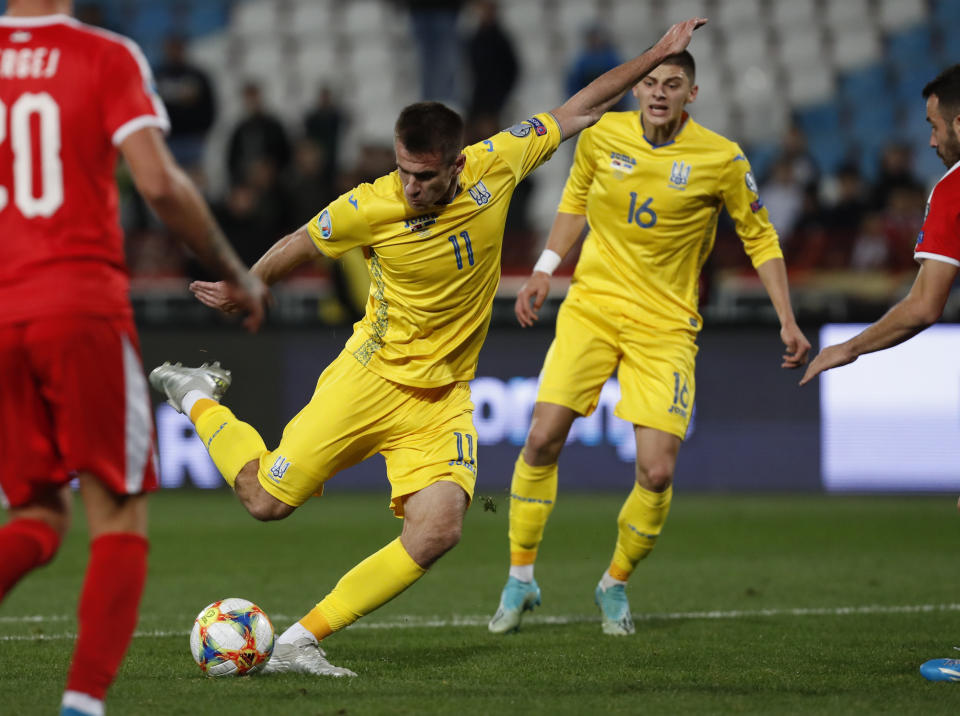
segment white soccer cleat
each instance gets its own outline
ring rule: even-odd
[[[276,643],[271,657],[262,670],[262,674],[281,673],[301,673],[322,676],[342,677],[346,676],[355,677],[356,673],[349,669],[333,665],[327,660],[325,651],[316,643],[305,637],[296,640],[291,644]]]
[[[635,633],[635,628],[625,592],[625,587],[618,584],[605,589],[599,583],[595,591],[595,601],[601,612],[602,618],[602,631],[606,634],[616,636],[625,636]]]
[[[495,614],[488,624],[488,629],[491,633],[503,634],[515,631],[519,628],[524,612],[532,610],[541,604],[541,592],[535,580],[526,583],[510,575],[501,595],[501,601]]]
[[[205,363],[196,368],[184,367],[181,363],[171,364],[166,362],[152,370],[148,379],[153,388],[167,396],[167,402],[179,412],[183,414],[182,402],[187,393],[192,390],[198,390],[208,394],[215,400],[219,401],[231,384],[232,378],[230,371],[221,367],[220,363],[217,361],[211,364]]]

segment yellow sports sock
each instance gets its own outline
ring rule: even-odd
[[[383,548],[360,563],[343,576],[331,592],[299,621],[320,640],[331,634],[350,625],[359,618],[373,611],[394,598],[425,574],[426,570],[415,562],[397,538]]]
[[[195,424],[196,430],[221,474],[232,488],[237,477],[244,466],[252,460],[256,460],[267,451],[264,441],[252,426],[237,419],[227,407],[211,401],[200,400],[191,412],[191,419],[196,411],[198,415]],[[199,403],[214,403],[206,405],[201,408]]]
[[[552,510],[556,499],[558,479],[557,463],[545,466],[531,466],[526,463],[521,454],[517,459],[511,485],[509,516],[509,539],[512,566],[529,565],[534,563],[547,521]]]
[[[662,492],[654,492],[643,488],[634,482],[634,488],[622,507],[618,519],[618,538],[609,571],[613,578],[623,581],[627,580],[638,563],[651,552],[666,520],[672,499],[672,485]]]

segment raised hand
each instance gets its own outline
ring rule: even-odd
[[[707,19],[698,17],[679,23],[673,25],[657,43],[657,47],[662,50],[665,54],[670,55],[681,52],[686,49],[692,38],[693,32],[698,28],[707,23]]]

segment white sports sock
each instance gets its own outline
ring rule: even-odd
[[[63,695],[62,706],[90,716],[104,716],[104,702],[89,695],[78,691],[66,690]]]
[[[619,585],[625,586],[627,582],[613,578],[609,573],[609,571],[605,571],[599,583],[604,592],[611,587]]]
[[[509,570],[509,576],[513,577],[521,581],[529,583],[534,580],[534,564],[528,565],[512,565]]]
[[[296,641],[305,637],[309,639],[314,643],[318,643],[315,635],[308,630],[299,622],[296,622],[282,633],[277,643],[282,644],[292,644]]]
[[[208,399],[213,400],[213,397],[209,394],[200,390],[190,390],[185,395],[181,403],[181,407],[184,414],[188,416],[191,414],[192,409],[198,400],[203,399]]]

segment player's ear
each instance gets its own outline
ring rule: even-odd
[[[455,175],[459,175],[462,171],[465,165],[466,158],[464,153],[460,153],[454,162],[455,171]]]
[[[698,85],[693,85],[688,96],[686,103],[688,104],[694,102],[698,94],[698,89],[699,89]]]

